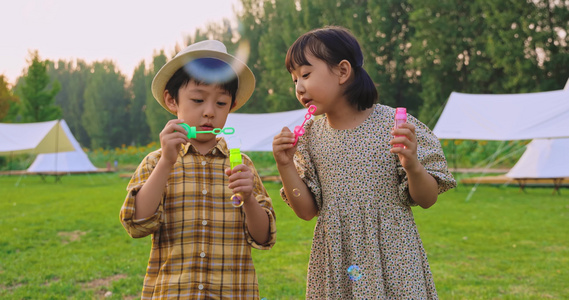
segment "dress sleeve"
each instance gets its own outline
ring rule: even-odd
[[[420,162],[429,174],[434,177],[438,184],[438,195],[456,186],[456,181],[451,173],[449,172],[446,159],[439,140],[427,126],[412,116],[408,115],[408,121],[416,126],[417,144],[417,154]],[[404,169],[398,161],[397,168],[397,174],[400,179],[399,190],[399,194],[402,204],[412,206],[417,205],[410,196],[407,175]]]
[[[272,248],[276,242],[276,217],[275,212],[273,208],[272,201],[268,194],[256,169],[253,163],[250,158],[246,154],[242,154],[243,158],[243,162],[251,169],[254,175],[254,188],[253,193],[257,201],[267,214],[269,218],[269,230],[270,234],[269,239],[266,243],[262,244],[257,243],[252,237],[249,232],[246,225],[244,226],[246,233],[247,241],[253,248],[261,250],[268,250]]]
[[[163,213],[163,201],[161,201],[155,213],[151,216],[141,219],[135,219],[135,196],[145,183],[158,162],[160,155],[158,151],[156,151],[145,157],[134,173],[127,187],[127,195],[120,212],[120,220],[123,226],[129,235],[134,238],[141,238],[153,233],[161,226]],[[165,196],[165,189],[162,195],[163,200]]]
[[[315,201],[317,205],[318,211],[320,211],[322,207],[322,191],[317,172],[310,155],[310,142],[316,139],[312,136],[316,134],[314,124],[314,120],[312,119],[305,124],[305,133],[299,138],[297,151],[294,156],[294,161],[297,172],[313,195]],[[283,200],[290,206],[290,202],[287,198],[283,188],[281,188],[280,193]]]

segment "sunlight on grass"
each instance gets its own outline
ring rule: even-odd
[[[131,239],[120,225],[118,214],[123,201],[128,180],[115,174],[63,176],[60,183],[54,183],[52,177],[43,182],[39,176],[0,176],[1,216],[0,223],[0,299],[81,299],[102,298],[107,295],[109,299],[134,299],[139,296],[149,252],[150,238]],[[470,191],[469,187],[461,186],[440,196],[436,205],[429,209],[412,208],[427,252],[440,299],[568,299],[569,292],[565,285],[569,280],[569,235],[567,229],[569,218],[569,198],[567,190],[561,190],[562,195],[552,195],[552,188],[530,188],[525,194],[515,187],[490,187],[480,186],[469,201],[465,200]],[[277,218],[277,242],[273,249],[266,251],[252,250],[258,276],[261,296],[270,299],[304,299],[306,272],[315,220],[308,222],[299,219],[279,197],[279,184],[266,182],[266,187],[274,201]]]

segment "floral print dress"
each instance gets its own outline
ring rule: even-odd
[[[415,204],[409,194],[406,174],[396,155],[389,152],[395,109],[384,105],[374,105],[374,110],[366,120],[356,128],[345,130],[336,130],[328,125],[326,117],[308,121],[305,126],[305,133],[300,139],[295,161],[298,172],[313,194],[320,213],[315,227],[308,271],[306,299],[438,299],[437,294],[425,251],[415,223],[411,207]],[[407,120],[416,126],[418,159],[438,183],[440,193],[456,186],[456,181],[448,170],[446,161],[438,139],[425,125],[409,114]],[[357,274],[347,271],[356,268]],[[288,200],[281,189],[283,200]]]

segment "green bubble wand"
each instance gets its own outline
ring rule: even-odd
[[[222,129],[218,128],[214,128],[213,130],[209,131],[197,131],[196,127],[192,126],[187,125],[189,124],[183,123],[178,124],[181,126],[188,132],[187,137],[191,139],[196,138],[198,133],[211,133],[215,135],[221,134],[222,133],[228,135],[233,134],[236,130],[232,127],[227,127]]]

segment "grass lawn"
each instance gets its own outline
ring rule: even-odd
[[[0,176],[0,292],[0,299],[100,299],[135,299],[139,296],[149,252],[150,238],[130,239],[120,224],[118,214],[124,198],[127,180],[114,174],[64,176],[59,184],[49,177],[45,183],[37,176]],[[569,299],[569,190],[561,190],[562,195],[552,195],[552,188],[529,188],[525,194],[516,187],[491,187],[479,186],[469,201],[465,200],[470,191],[470,187],[461,186],[440,196],[438,203],[428,210],[414,208],[415,217],[428,255],[440,299]],[[269,299],[304,299],[306,271],[315,219],[309,222],[298,219],[280,198],[277,184],[268,182],[266,186],[274,202],[277,218],[277,243],[271,251],[252,250],[259,279],[261,297]]]

